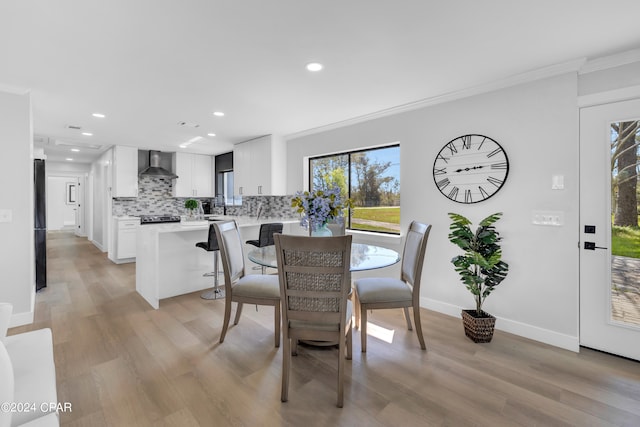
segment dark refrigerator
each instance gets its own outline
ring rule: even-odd
[[[37,158],[34,162],[34,203],[35,265],[36,291],[46,287],[47,274],[46,261],[46,236],[47,232],[46,223],[46,190],[45,161]]]

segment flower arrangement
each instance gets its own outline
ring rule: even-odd
[[[343,200],[340,193],[340,188],[337,186],[328,190],[317,190],[312,192],[306,191],[297,191],[291,201],[291,207],[297,208],[297,212],[302,214],[301,225],[309,230],[310,235],[314,231],[325,225],[329,220],[343,218],[343,209],[352,208],[352,201],[348,199]]]

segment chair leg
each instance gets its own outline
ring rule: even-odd
[[[281,402],[287,402],[288,398],[289,379],[291,359],[291,339],[287,336],[283,336],[283,354],[282,358],[283,362],[282,373],[281,398]]]
[[[355,290],[352,292],[353,304],[354,302],[355,318],[355,325],[352,326],[357,330],[360,326],[360,309],[361,311],[359,299],[356,291]]]
[[[367,337],[367,317],[366,306],[360,305],[361,309],[359,310],[360,314],[360,325],[361,345],[361,351],[366,353]]]
[[[413,330],[412,326],[411,321],[410,315],[408,307],[404,307],[403,309],[404,313],[404,316],[407,323],[407,327],[409,331]]]
[[[345,349],[345,334],[340,334],[339,344],[338,365],[338,382],[337,389],[338,393],[337,400],[337,407],[342,408],[344,399],[344,388],[343,384],[345,365],[345,359],[344,355]]]
[[[277,349],[280,345],[280,337],[281,331],[280,333],[281,319],[280,306],[280,302],[278,301],[279,302],[274,305],[275,329],[275,346]]]
[[[238,302],[237,305],[236,314],[234,320],[234,325],[237,325],[239,321],[242,312],[243,304],[243,303]]]
[[[352,360],[352,335],[353,333],[352,324],[348,324],[348,330],[346,336],[346,347],[347,351],[346,358],[348,360]]]
[[[413,308],[414,318],[416,326],[416,331],[420,344],[420,346],[422,350],[426,350],[426,346],[421,325],[420,308],[414,306]]]
[[[224,317],[223,326],[219,342],[223,343],[229,324],[231,312],[231,299],[226,297],[225,302],[225,310]]]

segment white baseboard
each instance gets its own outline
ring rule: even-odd
[[[34,310],[26,312],[20,313],[14,313],[11,317],[9,323],[9,328],[14,327],[21,326],[33,323],[34,319]]]
[[[106,252],[102,245],[94,240],[90,240],[91,243],[95,246],[102,252]]]
[[[579,352],[579,338],[576,336],[571,336],[535,326],[508,319],[497,317],[496,325],[496,329],[516,335],[575,352]],[[427,298],[421,298],[421,306],[434,311],[457,318],[461,318],[461,313],[462,307]]]

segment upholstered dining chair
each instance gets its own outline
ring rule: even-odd
[[[283,365],[281,399],[284,402],[288,400],[288,392],[292,353],[297,354],[297,340],[320,341],[338,343],[338,365],[337,406],[342,408],[344,399],[345,349],[347,360],[352,358],[352,308],[348,296],[351,289],[350,270],[351,236],[327,237],[323,238],[276,234],[275,239],[283,318]]]
[[[422,270],[428,238],[431,229],[431,225],[413,221],[408,228],[401,263],[400,279],[384,277],[364,278],[356,280],[354,284],[356,303],[356,327],[360,326],[361,344],[361,351],[366,353],[367,335],[367,310],[378,309],[403,308],[408,330],[412,330],[411,321],[408,308],[412,306],[417,335],[422,349],[426,349],[420,317],[420,308],[419,301]]]
[[[215,222],[214,225],[221,254],[225,281],[225,309],[223,326],[220,338],[220,344],[224,341],[230,321],[231,307],[232,301],[237,303],[234,325],[238,324],[244,303],[270,306],[274,307],[275,346],[279,348],[280,342],[280,291],[278,277],[274,275],[245,274],[244,256],[242,246],[242,242],[236,221]]]

